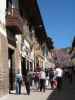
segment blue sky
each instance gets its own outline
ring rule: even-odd
[[[46,30],[48,34],[48,36],[52,37],[52,40],[53,38],[55,48],[61,48],[70,47],[71,45],[72,39],[73,41],[73,36],[75,36],[75,0],[37,0],[39,5],[40,11],[42,15],[43,20],[45,27]]]

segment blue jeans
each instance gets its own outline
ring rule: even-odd
[[[21,81],[20,80],[16,80],[16,94],[21,94]]]
[[[16,94],[19,94],[19,82],[16,81]]]

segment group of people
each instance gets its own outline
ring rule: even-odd
[[[21,94],[21,88],[22,82],[23,82],[26,88],[27,93],[29,96],[30,92],[30,87],[31,87],[33,83],[32,83],[34,80],[34,84],[37,90],[38,89],[39,89],[41,93],[42,91],[45,92],[46,84],[47,83],[49,84],[50,83],[52,89],[55,88],[61,88],[62,86],[62,80],[63,74],[63,70],[57,66],[55,69],[50,68],[49,70],[43,70],[45,69],[41,68],[40,72],[36,72],[33,74],[33,78],[28,71],[26,75],[22,75],[18,72],[16,75],[16,94]],[[48,82],[46,82],[47,80]]]
[[[63,74],[63,69],[57,66],[55,67],[57,68],[52,69],[54,68],[50,68],[49,70],[41,72],[42,76],[41,78],[43,78],[44,75],[44,83],[40,85],[45,86],[44,87],[44,88],[50,84],[52,89],[58,88],[59,90],[62,86]],[[43,74],[44,73],[46,74]],[[43,85],[43,84],[44,84],[45,85]],[[47,85],[46,86],[46,84],[47,84]]]

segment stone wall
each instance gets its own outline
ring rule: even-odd
[[[9,75],[8,62],[8,45],[7,38],[1,34],[0,35],[0,96],[2,96],[8,94],[9,86]]]

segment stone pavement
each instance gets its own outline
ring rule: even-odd
[[[72,84],[68,79],[64,80],[62,89],[60,90],[56,90],[51,93],[46,100],[75,100],[75,75],[73,75],[73,79]]]
[[[20,95],[16,95],[14,91],[12,94],[8,95],[7,96],[0,99],[1,100],[75,100],[75,74],[73,77],[73,81],[71,84],[68,80],[64,80],[62,89],[60,90],[51,90],[48,88],[44,94],[42,91],[42,93],[36,90],[37,89],[33,89],[32,88],[31,93],[29,96],[26,94],[25,87],[22,88],[22,94]]]
[[[27,92],[22,92],[22,94],[21,95],[17,95],[13,93],[13,94],[8,95],[5,97],[0,99],[1,100],[46,100],[52,91],[53,90],[47,89],[49,90],[46,90],[45,94],[44,92],[40,92],[35,90],[32,90],[30,95],[29,96],[25,93]]]

